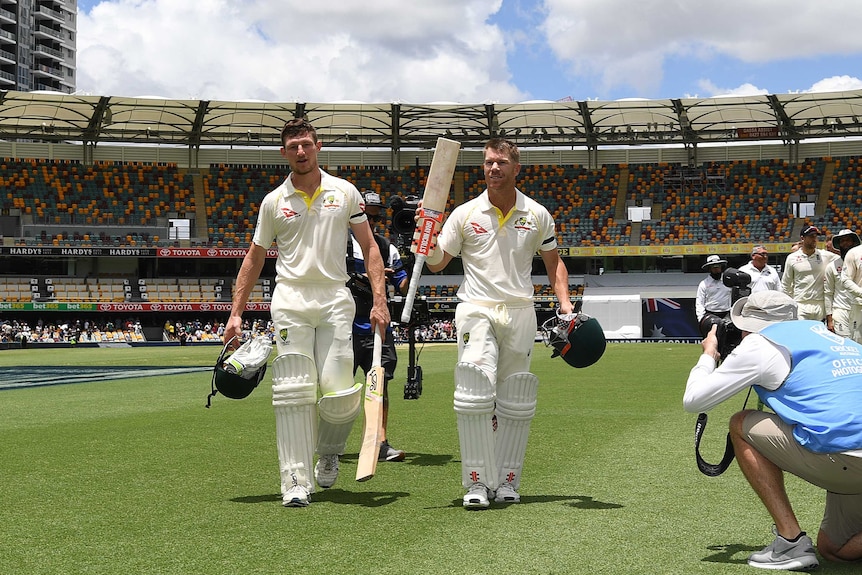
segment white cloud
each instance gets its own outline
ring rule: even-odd
[[[424,102],[443,99],[471,103],[491,100],[518,101],[524,97],[512,84],[505,63],[505,41],[499,29],[485,22],[500,7],[500,0],[442,0],[412,4],[408,10],[400,0],[339,1],[259,0],[121,0],[101,3],[78,17],[78,89],[91,93],[128,96],[154,93],[176,98],[232,99],[258,99],[272,101],[329,101],[340,100]]]
[[[845,75],[827,78],[815,83],[807,92],[830,92],[841,91],[858,90],[862,89],[862,81],[858,78]]]
[[[708,63],[723,59],[754,65],[804,58],[853,55],[862,52],[862,11],[855,0],[832,0],[825,2],[810,0],[699,0],[695,1],[641,0],[545,0],[547,19],[541,27],[555,56],[568,63],[573,76],[587,75],[597,78],[600,85],[606,90],[627,85],[638,95],[654,94],[662,84],[666,67],[680,61]],[[770,86],[768,90],[775,91],[780,87]]]
[[[862,13],[856,0],[616,0],[505,0],[459,0],[424,2],[396,0],[123,0],[79,0],[77,86],[80,92],[115,96],[158,95],[174,98],[277,101],[460,102],[468,104],[558,98],[566,94],[576,99],[667,98],[695,92],[707,96],[860,89],[858,78],[844,76],[862,70]]]
[[[717,86],[709,80],[699,80],[698,85],[703,91],[702,97],[726,97],[743,96],[764,95],[769,93],[767,89],[759,88],[749,83],[743,84],[735,88],[725,88]],[[697,97],[697,95],[688,95],[685,97]]]

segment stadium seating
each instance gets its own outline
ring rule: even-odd
[[[814,158],[795,165],[783,160],[740,160],[707,163],[694,170],[668,163],[607,165],[595,170],[576,165],[524,165],[517,185],[549,209],[555,217],[561,246],[618,246],[636,244],[683,245],[722,242],[785,242],[791,240],[794,219],[790,213],[791,197],[822,196],[817,215],[806,219],[834,232],[847,226],[858,230],[862,221],[862,198],[855,192],[862,177],[862,159],[853,156],[838,158]],[[216,165],[202,171],[198,182],[175,165],[99,162],[89,167],[76,162],[8,158],[0,161],[0,209],[5,215],[14,212],[50,227],[13,241],[18,246],[143,246],[176,245],[154,231],[127,229],[131,226],[151,226],[172,214],[204,219],[205,238],[194,232],[194,246],[245,247],[251,241],[256,214],[264,195],[283,181],[287,174],[286,165]],[[380,167],[332,166],[329,171],[354,182],[360,189],[376,191],[388,199],[423,189],[427,175],[426,167],[391,169]],[[485,188],[481,166],[458,166],[457,175],[463,179],[464,200],[474,198]],[[651,205],[651,217],[641,224],[639,237],[632,237],[632,227],[618,203],[624,200],[630,204]],[[449,208],[457,202],[453,194]]]
[[[7,191],[0,196],[0,209],[5,213],[15,208],[35,224],[75,227],[75,232],[49,233],[49,237],[27,238],[27,245],[53,245],[60,246],[149,245],[153,240],[146,234],[130,234],[122,228],[130,226],[154,226],[159,218],[167,218],[169,214],[187,215],[195,212],[193,183],[189,176],[181,174],[176,165],[159,165],[140,163],[97,162],[89,167],[77,162],[6,158],[0,161],[0,186]]]
[[[797,166],[781,160],[714,162],[707,164],[694,174],[680,176],[681,167],[669,165],[653,165],[631,166],[633,186],[629,188],[629,198],[651,199],[655,220],[645,223],[640,239],[642,243],[683,244],[746,242],[785,242],[791,239],[792,219],[790,215],[790,200],[792,196],[815,194],[823,179],[825,159],[814,159]]]

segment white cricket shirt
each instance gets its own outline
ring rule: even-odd
[[[347,246],[349,225],[366,221],[363,199],[354,184],[321,171],[322,178],[320,188],[310,197],[293,186],[290,176],[278,187],[266,195],[260,206],[257,222],[252,242],[267,249],[275,239],[278,249],[278,257],[276,265],[276,282],[317,284],[336,283],[344,284],[348,280],[345,252]]]
[[[808,256],[801,249],[788,255],[783,269],[782,282],[782,290],[798,302],[816,301],[823,302],[824,277],[825,267],[838,255],[816,248],[812,255]]]
[[[490,203],[486,189],[480,196],[455,208],[445,223],[438,239],[438,245],[452,256],[461,256],[464,269],[464,279],[457,294],[460,300],[480,305],[506,304],[511,307],[526,307],[532,305],[534,290],[532,275],[533,258],[536,252],[557,249],[553,218],[546,208],[516,189],[516,204],[507,216]]]

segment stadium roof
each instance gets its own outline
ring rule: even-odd
[[[54,142],[166,144],[188,146],[280,146],[279,132],[286,120],[303,116],[314,124],[327,147],[352,148],[420,149],[433,147],[438,136],[459,140],[464,147],[481,147],[491,136],[504,136],[517,142],[520,147],[582,147],[724,143],[741,140],[780,140],[787,143],[813,138],[862,136],[862,90],[825,93],[807,93],[735,97],[600,101],[596,100],[553,102],[539,101],[510,104],[313,103],[244,101],[182,100],[151,97],[122,97],[10,91],[0,92],[0,139]]]

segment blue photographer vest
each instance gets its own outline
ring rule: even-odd
[[[756,385],[755,389],[761,400],[786,422],[794,425],[794,438],[805,448],[818,453],[838,453],[862,448],[862,345],[828,331],[822,322],[805,320],[777,323],[764,328],[759,334],[790,351],[792,360],[791,372],[779,388],[773,392]]]

